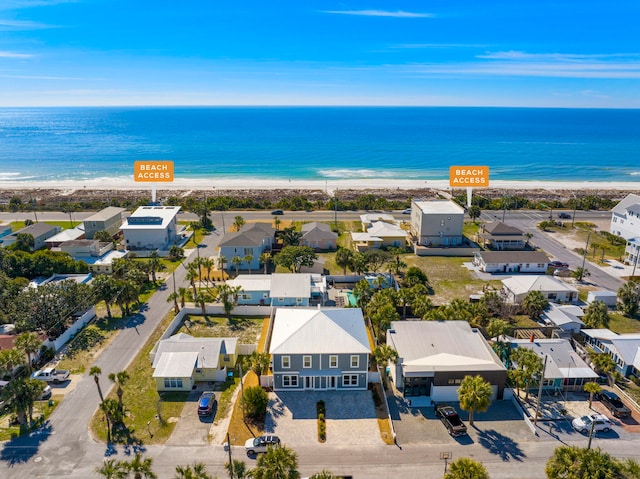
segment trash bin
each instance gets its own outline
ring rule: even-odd
[[[48,402],[48,406],[51,407],[55,404],[54,403],[53,400],[49,400]]]

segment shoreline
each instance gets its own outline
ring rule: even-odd
[[[407,191],[424,190],[451,190],[448,180],[373,179],[285,180],[250,178],[218,179],[214,178],[202,179],[179,179],[170,183],[146,183],[118,178],[101,178],[85,181],[75,181],[69,180],[58,182],[0,181],[0,193],[7,191],[60,191],[62,195],[72,195],[76,191],[122,191],[126,190],[137,191],[151,191],[154,186],[157,191],[209,191],[213,194],[220,194],[224,191],[271,190],[314,191],[332,195],[341,190],[403,190]],[[524,181],[493,180],[488,188],[473,188],[474,194],[479,194],[483,191],[500,190],[544,190],[552,192],[565,191],[593,191],[597,190],[616,191],[640,191],[640,182],[618,182]],[[459,191],[467,188],[454,188]]]

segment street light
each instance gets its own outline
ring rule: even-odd
[[[572,219],[571,227],[573,230],[574,225],[576,212],[577,206],[577,197],[575,193],[572,193],[574,197],[574,207]]]

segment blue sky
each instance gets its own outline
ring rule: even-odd
[[[443,105],[534,106],[640,108],[640,4],[639,0],[585,1],[510,0],[354,1],[205,0],[180,2],[160,0],[0,0],[0,106],[79,105]]]

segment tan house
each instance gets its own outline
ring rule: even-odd
[[[382,221],[376,221],[368,228],[367,232],[360,233],[355,231],[351,233],[353,245],[357,251],[364,251],[384,247],[406,247],[408,232],[396,225]]]
[[[333,232],[328,224],[315,222],[303,224],[301,229],[302,235],[299,245],[311,247],[315,250],[335,250],[337,247],[337,242],[338,234]]]
[[[521,250],[525,248],[527,244],[527,239],[524,232],[518,228],[496,221],[484,224],[480,226],[478,234],[483,247],[489,247],[495,250]]]

